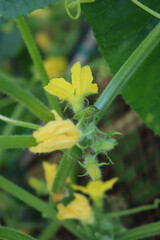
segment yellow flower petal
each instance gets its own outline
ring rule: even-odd
[[[72,86],[69,82],[65,81],[65,79],[61,78],[54,78],[56,79],[52,79],[47,86],[44,87],[45,90],[49,92],[49,93],[54,95],[58,97],[58,98],[62,100],[67,99],[68,99],[72,96],[74,95],[74,90]]]
[[[53,163],[48,163],[50,162],[43,161],[43,169],[44,169],[46,184],[47,182],[48,193],[51,193],[52,198],[53,202],[57,203],[58,202],[60,201],[68,194],[66,189],[64,188],[62,193],[55,194],[55,193],[50,191],[52,191],[52,186],[56,175],[57,169],[57,164]],[[67,180],[68,181],[69,177]]]
[[[55,120],[62,120],[61,116],[54,110],[50,111],[53,113]]]
[[[97,84],[91,84],[93,80],[93,78],[91,70],[89,66],[88,65],[81,68],[80,62],[77,62],[72,68],[71,70],[72,74],[72,85],[75,90],[76,88],[76,96],[84,96],[84,94],[89,95],[86,93],[90,92],[90,94],[97,93],[98,91],[98,89]]]
[[[109,190],[113,188],[113,186],[118,180],[118,178],[116,177],[114,178],[113,178],[103,183],[102,187],[102,191],[104,192]]]
[[[51,191],[52,186],[57,170],[57,164],[51,164],[45,161],[42,162],[45,175],[45,178],[47,183],[48,191]]]
[[[72,219],[77,219],[86,222],[92,222],[93,220],[91,209],[88,201],[87,198],[80,194],[74,194],[75,199],[72,201],[66,206],[65,206],[62,204],[58,204],[57,206],[58,212],[57,217],[59,220]]]
[[[86,90],[86,92],[84,92],[84,96],[89,95],[94,93],[98,93],[98,89],[97,84],[91,84]]]
[[[81,90],[81,94],[82,96],[85,92],[86,93],[87,90],[91,84],[93,80],[93,78],[91,70],[89,66],[84,66],[86,67],[82,67],[80,75],[80,82]]]
[[[104,182],[100,180],[98,181],[94,181],[94,182],[92,181],[88,183],[86,187],[81,186],[77,185],[74,185],[73,183],[72,188],[75,190],[80,191],[84,193],[89,195],[92,199],[92,200],[97,201],[97,199],[99,199],[103,197],[104,193],[110,189],[112,189],[113,185],[118,181],[118,178],[113,178],[109,180]]]
[[[80,78],[81,66],[80,62],[77,62],[76,65],[75,63],[71,69],[72,77],[72,85],[74,90],[76,90],[76,95],[77,95],[79,96],[81,91],[80,87],[81,89]]]

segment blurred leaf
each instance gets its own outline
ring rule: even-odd
[[[159,69],[160,63],[159,53],[160,51],[160,46],[154,50],[154,51],[141,67],[139,69],[136,73],[130,80],[129,84],[126,86],[122,92],[122,94],[126,101],[131,107],[132,109],[136,111],[143,120],[147,126],[151,128],[154,132],[155,134],[160,135],[160,120],[159,122],[160,110],[159,106],[160,98],[160,67]]]
[[[7,194],[3,192],[0,192],[0,200],[1,198],[0,205],[0,209],[4,211],[10,210],[9,211],[11,212],[12,211],[14,212],[15,210],[19,210],[17,209],[21,206],[20,205],[16,200],[12,198]]]
[[[151,236],[160,235],[160,222],[155,222],[157,223],[152,223],[148,224],[138,227],[135,228],[130,230],[125,233],[122,234],[116,238],[114,239],[121,240],[132,240],[145,239],[151,237]]]
[[[23,46],[23,41],[20,33],[18,29],[13,23],[9,22],[7,22],[1,23],[1,20],[0,23],[0,60],[2,59],[11,58],[15,56],[19,53]]]
[[[8,77],[8,75],[2,74],[0,72],[0,91],[10,96],[17,101],[21,102],[25,107],[26,107],[34,114],[42,120],[46,122],[53,119],[53,115],[46,106],[33,95],[29,92],[25,90],[18,86],[18,84],[17,84]]]
[[[37,194],[42,195],[46,195],[48,194],[48,190],[46,185],[44,181],[45,180],[34,178],[35,177],[30,177],[28,182],[31,187],[35,190]]]
[[[1,226],[0,227],[0,235],[1,239],[6,240],[23,240],[21,239],[26,240],[33,240],[36,238],[33,238],[30,236],[24,233],[18,231],[14,229],[9,228]]]
[[[0,13],[3,17],[10,18],[17,18],[15,17],[26,15],[32,12],[32,11],[37,9],[46,7],[52,4],[57,2],[58,0],[24,0],[26,1],[22,0],[1,0],[0,9]]]
[[[132,3],[131,1],[119,0],[97,0],[95,3],[82,5],[87,20],[91,25],[98,43],[99,49],[108,63],[113,73],[116,73],[117,71],[127,59],[130,55],[138,46],[150,31],[151,31],[158,21],[156,18],[152,19],[152,16]],[[159,74],[159,48],[152,53],[141,67],[139,71],[130,79],[122,93],[127,103],[136,111],[149,127],[153,129],[155,133],[160,135],[159,114],[157,104],[160,99],[160,89],[158,92],[158,87],[160,86],[158,72]],[[144,4],[157,11],[160,7],[160,1],[158,0],[153,1],[147,0]]]

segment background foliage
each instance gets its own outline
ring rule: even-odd
[[[131,1],[121,0],[97,0],[95,3],[82,5],[86,19],[91,25],[98,43],[99,49],[109,65],[114,75],[130,55],[159,21],[135,5]],[[140,68],[129,81],[122,92],[123,97],[126,101],[139,115],[148,126],[153,129],[156,134],[160,136],[159,115],[159,111],[157,103],[160,99],[160,94],[159,67],[160,63],[159,56],[160,47],[157,47]],[[142,1],[151,8],[157,11],[160,7],[160,3],[158,0],[152,1]]]

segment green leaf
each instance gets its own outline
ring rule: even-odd
[[[45,215],[46,216],[50,218],[55,219],[56,213],[56,211],[46,203],[41,200],[23,189],[15,184],[11,182],[4,178],[5,177],[0,176],[0,188],[6,191],[11,194],[15,197],[22,201],[26,204],[30,206],[38,211],[39,211]]]
[[[25,136],[16,136],[12,135],[10,136],[0,136],[0,149],[7,149],[24,148],[30,148],[28,147],[34,146],[36,145],[36,141],[32,135],[30,136],[31,135]]]
[[[135,240],[142,239],[157,235],[160,235],[160,222],[156,222],[156,223],[147,224],[143,226],[138,227],[130,230],[125,233],[124,231],[122,235],[121,235],[114,239],[121,240]]]
[[[44,217],[48,216],[46,217],[53,219],[54,219],[55,222],[59,222],[56,218],[56,211],[53,207],[36,197],[30,193],[21,188],[20,187],[4,178],[5,177],[0,176],[0,188],[7,192],[11,194],[15,197],[22,201],[26,204],[40,212],[43,213]],[[60,222],[61,225],[65,227],[76,236],[79,238],[77,239],[84,239],[83,234],[83,233],[80,226],[72,221],[70,220],[66,221],[64,221]]]
[[[122,92],[122,94],[127,103],[131,106],[132,109],[136,111],[148,127],[149,127],[153,130],[156,135],[160,135],[160,110],[159,106],[160,100],[160,67],[159,69],[160,63],[159,53],[160,51],[160,46],[158,46],[152,53],[148,59],[146,60],[145,64],[142,65],[136,73],[130,80],[129,85],[128,83]]]
[[[33,238],[30,236],[24,233],[18,231],[14,229],[9,228],[1,226],[0,227],[0,238],[4,240],[33,240],[36,238]]]
[[[24,106],[28,108],[33,114],[45,122],[47,122],[51,120],[53,120],[53,115],[46,106],[35,97],[29,92],[25,90],[20,87],[7,76],[0,72],[0,91],[8,95],[17,101],[21,102]]]
[[[24,0],[26,1],[22,0],[1,0],[0,9],[0,13],[3,17],[10,18],[15,18],[19,16],[26,15],[32,12],[32,11],[37,9],[46,7],[52,4],[57,2],[58,0]]]
[[[0,60],[11,58],[15,57],[20,51],[21,50],[23,46],[23,41],[20,32],[19,32],[17,27],[14,25],[12,20],[10,21],[1,23],[2,21],[2,17],[0,20]]]
[[[134,4],[130,1],[122,0],[96,0],[95,3],[82,5],[85,13],[87,21],[90,23],[96,37],[100,52],[101,52],[109,65],[113,74],[117,72],[117,71],[152,29],[158,21],[156,18],[152,18],[152,16]],[[122,93],[126,101],[140,116],[144,120],[148,126],[154,130],[156,134],[160,134],[159,118],[159,114],[157,103],[160,99],[160,95],[158,90],[159,84],[158,77],[159,55],[158,56],[159,48],[157,48],[148,58],[132,78],[127,83]],[[160,8],[160,1],[158,0],[153,1],[148,0],[143,3],[156,11]]]

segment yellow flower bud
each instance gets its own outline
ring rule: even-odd
[[[37,144],[37,146],[30,147],[30,151],[36,153],[44,153],[62,149],[70,148],[76,144],[77,144],[80,136],[80,134],[78,129],[71,120],[62,120],[55,111],[52,111],[56,118],[56,119],[57,120],[48,122],[46,125],[38,129],[37,131],[33,132],[33,136],[36,140]]]

